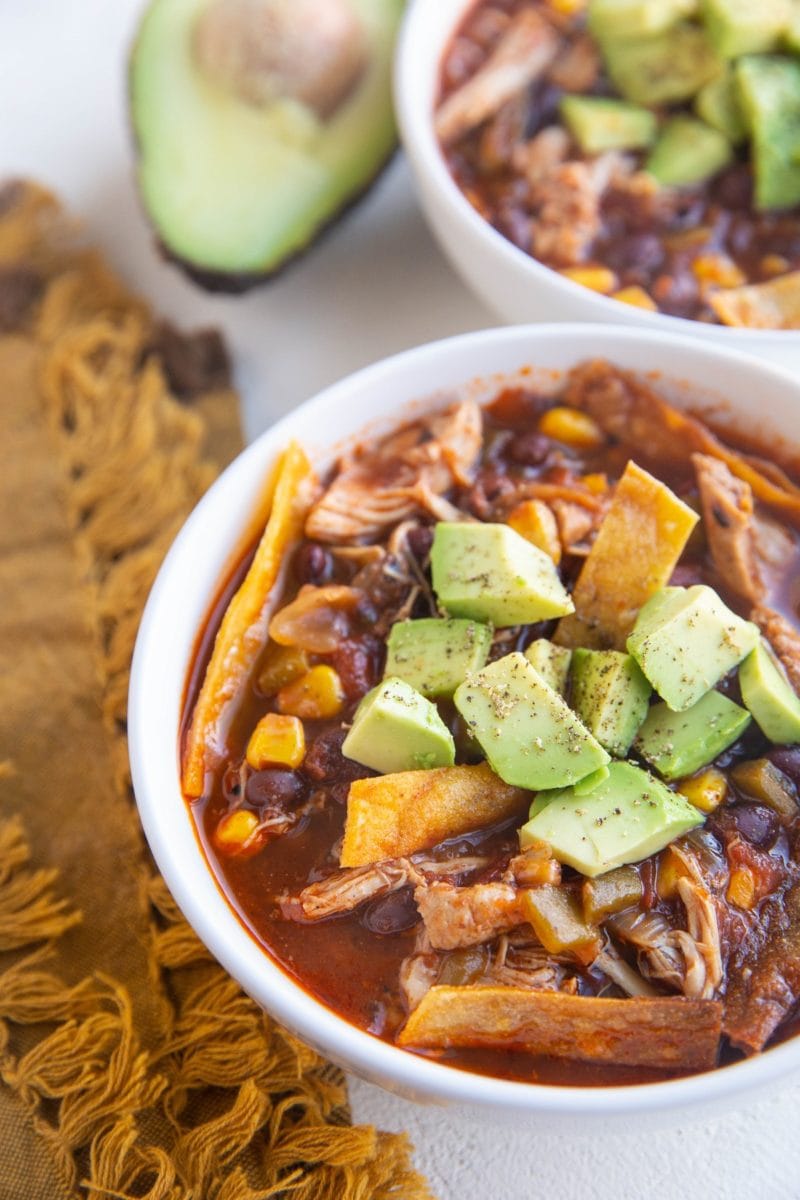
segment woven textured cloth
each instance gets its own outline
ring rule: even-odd
[[[425,1200],[431,1193],[411,1167],[405,1138],[350,1125],[343,1075],[272,1022],[213,961],[179,914],[146,852],[130,792],[125,743],[125,706],[129,664],[140,611],[161,559],[187,513],[239,444],[238,405],[226,381],[224,351],[213,334],[186,339],[157,324],[147,305],[131,295],[96,254],[81,247],[52,196],[33,184],[13,184],[0,190],[0,1053],[0,1200],[145,1197],[149,1200],[258,1200],[286,1195],[301,1200]]]

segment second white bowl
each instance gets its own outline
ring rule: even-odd
[[[779,365],[800,370],[800,331],[741,330],[655,313],[610,299],[572,281],[534,259],[497,232],[468,202],[451,176],[435,136],[432,117],[437,96],[442,59],[458,25],[475,0],[412,0],[401,30],[395,62],[394,96],[402,141],[411,163],[423,211],[442,248],[467,284],[504,319],[513,323],[561,320],[606,322],[696,337],[738,350],[748,352]]]

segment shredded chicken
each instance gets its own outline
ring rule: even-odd
[[[593,965],[603,971],[606,976],[621,990],[630,996],[654,996],[658,994],[657,990],[649,983],[631,966],[622,957],[610,942],[595,958]]]
[[[749,484],[736,478],[724,463],[710,455],[692,454],[692,461],[696,472],[702,506],[704,528],[716,570],[725,583],[732,591],[754,603],[764,597],[764,585],[760,576],[754,541],[752,489]]]
[[[309,885],[296,897],[283,900],[283,909],[291,918],[313,921],[350,912],[371,900],[410,885],[424,887],[430,877],[455,877],[483,868],[488,861],[485,856],[476,855],[437,860],[416,856],[388,860],[362,867],[346,868],[334,872],[325,878]]]
[[[600,511],[592,511],[584,506],[573,501],[555,499],[550,506],[556,518],[559,536],[564,554],[584,556],[589,552],[592,538],[604,514]]]
[[[461,888],[445,882],[435,882],[427,886],[419,886],[415,889],[414,898],[432,944],[436,949],[454,949],[488,941],[524,921],[517,890],[513,885],[501,882],[481,883]]]
[[[512,155],[512,166],[515,171],[525,176],[531,187],[567,160],[570,147],[569,135],[562,126],[550,126],[543,129],[528,141],[519,143],[515,148]]]
[[[662,915],[652,912],[643,913],[635,911],[618,914],[611,922],[615,934],[639,951],[639,966],[646,978],[680,992],[690,999],[712,999],[721,983],[723,974],[719,929],[715,902],[705,887],[693,879],[683,878],[678,881],[679,894],[686,910],[688,930],[674,929]]]
[[[532,189],[532,200],[536,215],[532,237],[532,251],[535,257],[564,267],[576,265],[584,261],[601,227],[599,198],[591,164],[579,161],[567,161],[537,179]]]
[[[775,522],[755,515],[752,490],[748,483],[736,477],[722,461],[709,455],[693,454],[692,459],[697,476],[703,511],[704,526],[716,570],[730,589],[754,604],[761,602],[769,595],[773,578],[785,575],[789,562],[797,553],[794,541],[789,533]]]
[[[574,992],[577,988],[577,980],[565,965],[552,956],[529,934],[504,934],[499,937],[490,959],[486,974],[486,982],[511,987]]]
[[[522,887],[532,887],[544,884],[558,884],[561,880],[561,864],[554,858],[551,846],[547,842],[538,841],[511,859],[502,877],[503,882]]]
[[[456,484],[469,483],[471,470],[480,452],[482,440],[482,422],[480,408],[472,401],[463,401],[405,429],[380,444],[374,452],[345,463],[334,480],[311,510],[306,523],[306,535],[312,539],[334,544],[375,539],[388,528],[405,520],[421,507],[420,498],[430,492],[437,497]]]
[[[557,57],[548,74],[549,81],[557,87],[569,92],[582,93],[591,91],[595,84],[599,75],[601,63],[599,50],[594,39],[587,34],[582,34],[569,41],[561,54]]]
[[[573,160],[563,162],[534,180],[531,193],[531,201],[535,216],[532,240],[532,251],[536,257],[564,267],[577,265],[585,260],[602,225],[600,206],[601,198],[608,187],[631,171],[631,161],[617,152],[608,152],[591,161]]]
[[[524,89],[549,67],[558,52],[560,40],[551,24],[532,8],[523,8],[512,20],[483,65],[442,103],[435,117],[436,135],[445,146],[452,143],[493,115],[513,97]]]
[[[417,932],[413,953],[402,961],[399,971],[399,984],[408,1012],[413,1011],[437,980],[441,965],[441,957],[432,947],[424,926],[420,926]]]
[[[774,610],[760,603],[751,610],[750,617],[759,627],[783,665],[790,681],[795,690],[800,691],[800,633],[788,620]]]

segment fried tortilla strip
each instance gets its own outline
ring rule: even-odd
[[[413,1012],[398,1036],[399,1045],[430,1049],[461,1047],[519,1048],[528,1052],[587,1062],[682,1070],[709,1069],[716,1065],[723,1007],[719,1001],[663,997],[599,998],[559,992],[507,987],[473,985],[469,986],[433,986]]]
[[[562,619],[556,631],[555,639],[560,645],[623,650],[640,608],[651,595],[667,583],[699,518],[696,513],[673,494],[669,488],[630,461],[621,479],[573,590],[575,612]]]
[[[443,840],[523,814],[530,803],[530,794],[506,784],[485,764],[403,772],[353,781],[349,790],[345,831],[340,860],[341,867],[355,867],[402,856],[433,847]]]
[[[193,799],[203,794],[206,773],[224,754],[225,734],[233,702],[246,681],[266,638],[271,598],[287,553],[301,535],[305,518],[316,493],[317,480],[306,454],[299,445],[292,443],[280,458],[266,489],[266,498],[271,510],[253,560],[243,582],[229,603],[216,637],[212,654],[194,710],[183,753],[182,780],[184,793]]]
[[[710,294],[709,303],[724,325],[742,328],[776,330],[800,330],[800,271],[795,271],[762,283],[715,291]]]
[[[800,490],[780,469],[757,458],[736,452],[726,445],[700,420],[681,411],[668,403],[629,372],[621,371],[602,359],[581,364],[570,372],[564,402],[590,414],[608,435],[663,468],[687,464],[693,451],[708,454],[724,462],[735,476],[749,483],[757,500],[781,512],[794,527],[800,529]]]
[[[761,1051],[782,1022],[796,1009],[800,993],[800,885],[796,884],[787,892],[785,899],[772,900],[762,912],[761,920],[768,931],[730,970],[725,1002],[724,1031],[734,1046],[751,1055]]]

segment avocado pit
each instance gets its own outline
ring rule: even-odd
[[[199,67],[213,80],[248,103],[260,107],[288,98],[309,107],[321,120],[331,116],[351,93],[366,67],[367,41],[362,23],[348,0],[213,0],[198,16],[193,33],[193,52]]]

